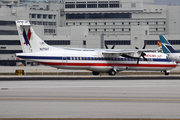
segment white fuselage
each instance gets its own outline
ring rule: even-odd
[[[26,53],[22,53],[16,54],[17,57],[30,60],[36,62],[46,65],[47,65],[62,69],[78,69],[89,70],[97,72],[107,72],[114,68],[118,71],[127,70],[141,70],[160,71],[169,70],[174,68],[178,65],[173,61],[167,58],[167,55],[162,53],[146,53],[146,56],[145,56],[148,60],[149,61],[145,61],[145,60],[141,58],[138,65],[137,64],[137,59],[128,58],[122,57],[117,54],[102,54],[102,50],[87,50],[83,49],[85,50],[71,50],[51,51],[42,52]]]
[[[167,53],[168,57],[173,60],[177,62],[180,62],[180,53]]]

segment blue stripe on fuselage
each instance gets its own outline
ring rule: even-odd
[[[40,56],[16,56],[18,57],[26,59],[36,59],[51,60],[63,60],[61,59],[66,60],[73,60],[77,61],[79,59],[69,59],[72,57],[54,57]],[[106,59],[107,60],[103,59],[104,60],[100,59],[97,59],[100,57],[93,57],[94,59],[89,60],[91,59],[84,59],[82,60],[94,61],[132,61],[132,59],[129,59],[125,58],[127,59],[122,59],[118,60],[118,58],[115,59],[117,60],[112,59],[114,60]],[[146,58],[148,59],[152,59],[154,63],[155,62],[171,62],[174,60],[168,59],[160,59],[150,58]],[[142,58],[140,61],[144,61]],[[88,57],[84,57],[82,58],[86,58]],[[75,58],[74,56],[73,58]],[[133,60],[134,62],[134,59]]]
[[[54,60],[62,60],[62,57],[54,57],[40,56],[16,56],[18,57],[26,59],[41,59]]]

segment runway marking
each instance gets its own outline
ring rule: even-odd
[[[72,98],[73,99],[69,98],[0,98],[0,100],[60,100],[75,101],[175,101],[180,102],[180,99],[90,99],[92,98],[88,99],[82,99],[84,98],[80,99],[76,99]]]

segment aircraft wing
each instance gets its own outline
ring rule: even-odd
[[[147,52],[154,52],[158,50],[156,49],[105,49],[105,50],[101,52],[104,54],[123,54],[134,53]]]

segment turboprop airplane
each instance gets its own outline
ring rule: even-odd
[[[171,45],[163,35],[160,35],[159,37],[160,39],[163,51],[163,53],[167,54],[169,58],[177,62],[180,62],[180,55],[179,51],[174,50],[173,46]]]
[[[175,62],[169,59],[166,59],[167,54],[157,53],[144,53],[147,52],[151,52],[156,50],[146,50],[144,45],[143,49],[135,48],[137,49],[93,49],[75,48],[71,48],[61,47],[59,48],[48,45],[40,38],[36,35],[29,21],[23,20],[17,20],[16,22],[17,28],[19,35],[23,52],[24,53],[16,53],[16,56],[20,58],[25,59],[46,65],[47,65],[60,69],[77,69],[88,70],[92,71],[92,75],[97,75],[101,72],[109,73],[109,75],[115,75],[116,73],[117,72],[125,70],[141,70],[160,71],[164,71],[165,75],[169,74],[169,70],[170,70],[176,67],[177,65]],[[144,57],[147,56],[146,58]]]

